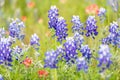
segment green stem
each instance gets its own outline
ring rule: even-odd
[[[55,69],[51,69],[52,76],[52,80],[57,80],[57,70]]]

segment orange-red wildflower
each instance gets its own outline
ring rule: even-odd
[[[33,2],[28,2],[27,5],[28,8],[33,8],[35,5],[35,3]]]
[[[21,19],[21,20],[25,22],[27,18],[26,16],[22,16]]]
[[[23,64],[27,67],[28,67],[32,64],[32,60],[30,58],[26,58],[23,62]]]
[[[98,14],[99,9],[97,5],[95,4],[93,4],[87,7],[86,8],[86,13],[89,14]]]
[[[39,70],[38,73],[39,77],[47,77],[49,73],[45,70]]]

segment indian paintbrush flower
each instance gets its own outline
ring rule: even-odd
[[[94,4],[91,5],[87,7],[86,8],[86,13],[89,14],[98,14],[98,9],[99,11],[98,5]]]
[[[43,77],[47,77],[49,75],[48,71],[44,70],[40,70],[39,69],[38,74],[40,78]]]
[[[27,57],[23,62],[23,63],[26,67],[30,67],[30,66],[32,63],[32,59]]]

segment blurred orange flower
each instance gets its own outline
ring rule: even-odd
[[[23,62],[23,64],[27,67],[28,67],[32,64],[32,60],[30,58],[26,58]]]
[[[9,35],[9,31],[6,31],[5,34],[8,35]]]
[[[33,2],[28,2],[27,5],[28,8],[33,8],[35,5],[35,3]]]
[[[99,9],[97,5],[95,4],[93,4],[87,7],[86,8],[86,13],[89,14],[98,14]]]
[[[38,74],[40,78],[43,77],[47,77],[49,73],[45,70],[40,70],[39,69]]]
[[[26,16],[22,16],[21,19],[21,20],[25,22],[27,18]]]
[[[48,30],[45,34],[46,37],[50,37],[51,36],[51,32],[49,31]]]
[[[60,0],[61,3],[64,4],[68,1],[66,0]]]
[[[39,24],[43,23],[43,19],[41,18],[39,18],[38,22]]]

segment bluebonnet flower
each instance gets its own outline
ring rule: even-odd
[[[85,28],[87,32],[86,35],[87,37],[92,36],[94,39],[94,35],[95,36],[98,34],[97,29],[96,22],[98,21],[95,20],[95,16],[89,16],[86,22],[86,28]]]
[[[55,68],[57,68],[57,64],[59,60],[61,60],[62,57],[64,53],[64,51],[62,47],[63,46],[59,46],[59,48],[58,46],[56,51],[52,50],[45,53],[45,61],[44,59],[45,64],[44,67]]]
[[[112,22],[114,23],[110,23],[109,32],[115,34],[116,34],[119,26],[118,26],[117,22]]]
[[[1,38],[0,43],[0,47],[1,45],[0,50],[0,64],[10,65],[10,62],[12,62],[12,58],[11,53],[12,51],[11,46],[8,39],[6,38]]]
[[[102,44],[110,44],[110,41],[109,37],[104,38],[102,40]]]
[[[106,17],[105,12],[106,14],[106,9],[104,8],[100,8],[98,14],[99,17],[101,22],[103,22],[104,21]]]
[[[73,16],[71,22],[73,23],[72,30],[73,32],[77,32],[76,31],[82,34],[83,34],[82,28],[83,30],[83,25],[80,20],[79,16]]]
[[[69,63],[73,62],[74,64],[74,60],[77,58],[77,54],[78,54],[76,50],[77,50],[77,47],[74,41],[73,37],[68,37],[70,38],[67,38],[65,43],[64,44],[64,48],[65,52],[64,57],[67,63]]]
[[[9,35],[14,38],[16,38],[20,40],[23,40],[25,35],[24,36],[23,28],[25,27],[24,23],[19,20],[20,19],[15,19],[17,20],[13,20],[9,25]]]
[[[119,32],[119,27],[117,23],[118,22],[114,22],[110,24],[109,31],[110,32],[108,36],[107,37],[102,39],[102,43],[105,44],[119,45],[120,43],[119,44],[120,40],[120,32],[119,34],[120,30]]]
[[[52,50],[45,53],[45,58],[44,63],[45,61],[44,67],[54,68],[58,68],[57,67],[56,63],[57,65],[57,59],[56,61],[57,56],[54,50]]]
[[[0,75],[0,80],[4,80],[1,74]]]
[[[59,17],[58,20],[56,27],[56,34],[55,35],[57,36],[57,40],[60,42],[62,42],[65,38],[66,40],[67,34],[68,36],[67,32],[68,30],[66,26],[67,26],[66,22],[63,17]]]
[[[40,45],[39,40],[40,40],[38,36],[36,35],[38,34],[34,34],[31,36],[30,45],[32,46],[37,50],[38,50]]]
[[[106,9],[102,7],[99,9],[98,16],[102,16],[105,15],[106,11]]]
[[[56,31],[56,26],[58,19],[59,14],[58,13],[58,8],[57,10],[56,6],[51,6],[50,10],[48,12],[49,23],[48,21],[49,25],[49,28],[54,28]]]
[[[4,35],[5,37],[5,32],[4,28],[0,28],[0,37],[1,39]]]
[[[74,37],[73,37],[78,50],[80,50],[82,43],[83,45],[84,39],[82,35],[81,35],[77,32],[75,32],[74,35]]]
[[[85,57],[89,62],[90,57],[91,59],[92,54],[90,48],[89,49],[88,45],[83,45],[80,50],[80,52],[81,52],[83,57]]]
[[[119,27],[117,23],[118,22],[114,22],[110,24],[109,31],[110,32],[108,36],[110,44],[112,44],[112,45],[120,47],[120,32]]]
[[[86,72],[87,72],[88,68],[87,62],[86,62],[84,57],[80,57],[82,58],[77,58],[76,61],[77,69],[78,71],[83,70]]]
[[[108,45],[104,44],[102,44],[101,43],[100,48],[98,52],[99,56],[98,60],[99,62],[98,67],[101,67],[102,69],[103,70],[107,68],[109,68],[110,64],[113,62],[110,60],[111,56],[110,50]]]
[[[109,39],[109,43],[114,45],[118,45],[117,44],[116,42],[118,37],[119,37],[118,32],[118,27],[119,27],[117,23],[118,22],[114,22],[110,24],[109,31],[110,32],[108,36],[106,37]]]
[[[21,48],[18,46],[17,46],[13,48],[13,50],[12,54],[13,52],[12,56],[14,56],[17,60],[24,54],[20,54],[22,53],[22,48]]]
[[[64,51],[65,52],[62,46],[58,46],[56,51],[55,51],[57,58],[57,60],[61,60],[64,55]]]
[[[22,48],[21,48],[18,46],[14,47],[13,53],[14,52],[16,54],[20,54],[22,52]]]
[[[117,12],[119,8],[119,0],[107,0],[108,3],[112,8],[115,12]]]

